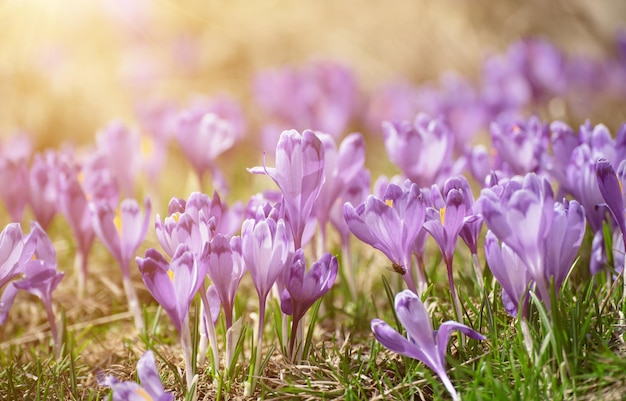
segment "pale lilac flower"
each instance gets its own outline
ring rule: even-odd
[[[607,159],[601,158],[596,161],[596,171],[600,192],[606,203],[607,207],[620,230],[624,246],[626,249],[626,231],[623,184],[625,176],[626,166],[626,160],[622,161],[618,168],[619,176],[615,171]],[[622,270],[624,266],[615,266],[618,271]]]
[[[156,365],[154,356],[152,351],[146,351],[137,364],[137,372],[141,385],[133,381],[129,381],[121,382],[113,376],[105,376],[99,375],[98,380],[98,384],[111,388],[113,393],[113,401],[144,401],[148,400],[155,401],[174,401],[174,395],[168,392],[166,392],[160,378]]]
[[[179,334],[183,330],[183,326],[186,322],[190,306],[193,299],[202,286],[208,267],[206,254],[197,262],[190,248],[185,244],[180,244],[170,264],[159,252],[152,248],[146,251],[145,258],[137,257],[136,260],[143,280],[147,288],[155,299],[168,314]]]
[[[386,149],[390,159],[402,172],[406,177],[420,186],[429,186],[440,180],[443,172],[450,167],[450,158],[454,145],[454,138],[446,125],[440,119],[432,119],[425,114],[418,114],[412,123],[408,121],[383,123],[383,129]]]
[[[141,147],[140,145],[141,141],[139,133],[130,129],[121,122],[114,121],[97,132],[96,137],[97,150],[105,159],[106,165],[123,196],[129,197],[133,196],[135,189],[135,183],[143,162],[140,151]]]
[[[420,111],[417,93],[417,89],[414,85],[407,81],[401,80],[396,80],[386,83],[370,95],[366,115],[366,123],[370,131],[379,133],[381,129],[381,124],[385,121],[391,121],[389,122],[408,120],[415,116]]]
[[[520,301],[526,301],[521,297],[527,293],[531,279],[525,264],[521,259],[504,241],[500,245],[496,236],[489,230],[486,235],[485,246],[485,255],[489,268],[493,275],[502,287],[502,299],[505,310],[512,316],[516,317],[518,313]]]
[[[144,210],[142,215],[140,207],[136,200],[132,199],[124,199],[117,210],[112,209],[107,202],[96,202],[89,204],[92,211],[92,220],[95,233],[119,263],[124,277],[130,277],[130,263],[133,259],[136,251],[143,241],[146,235],[151,215],[151,205],[150,201],[147,197],[144,201]]]
[[[265,166],[252,168],[248,170],[255,174],[266,174],[273,180],[280,189],[283,195],[283,202],[285,209],[286,219],[291,229],[296,249],[301,247],[306,223],[312,213],[314,204],[319,194],[324,181],[325,163],[325,153],[323,144],[313,131],[307,130],[301,134],[295,130],[289,130],[282,133],[276,148],[276,167],[272,168]]]
[[[330,61],[320,61],[307,64],[299,69],[292,68],[264,71],[257,75],[254,82],[254,95],[257,102],[281,129],[294,128],[298,130],[311,129],[321,131],[336,137],[342,134],[350,121],[355,116],[358,106],[358,98],[359,92],[354,74],[348,68]]]
[[[92,211],[93,225],[95,233],[115,258],[120,266],[122,273],[124,287],[130,311],[133,313],[137,330],[144,331],[143,318],[137,297],[130,276],[130,263],[136,251],[143,241],[146,235],[151,213],[151,203],[147,197],[144,202],[144,212],[143,217],[137,202],[133,199],[125,199],[116,212],[106,201],[91,203],[89,207]]]
[[[454,283],[453,268],[454,252],[457,240],[462,229],[468,224],[476,222],[479,218],[472,213],[471,192],[468,184],[464,185],[462,179],[458,177],[452,177],[446,181],[443,195],[435,184],[430,191],[434,207],[429,207],[426,211],[426,217],[423,227],[433,238],[440,248],[447,270],[450,289],[455,306],[456,319],[461,319],[461,307]],[[472,239],[471,230],[468,229],[468,234],[475,247],[475,239]]]
[[[493,146],[497,153],[497,156],[514,175],[523,175],[530,172],[537,172],[541,164],[541,160],[547,150],[549,142],[549,133],[548,126],[535,117],[532,117],[526,121],[520,121],[504,118],[496,122],[491,122],[490,131]]]
[[[412,279],[411,256],[413,244],[424,222],[426,208],[422,193],[416,184],[409,184],[404,189],[390,183],[382,200],[370,194],[365,202],[355,207],[348,203],[344,204],[344,217],[352,233],[362,241],[383,252],[390,260],[395,271],[402,275],[409,288],[414,291],[418,291]],[[425,283],[425,278],[420,276],[420,286]]]
[[[208,245],[200,257],[196,257],[187,244],[180,244],[176,251],[170,263],[159,252],[152,248],[147,250],[144,258],[137,257],[136,259],[144,284],[155,299],[167,313],[179,333],[186,367],[186,376],[188,388],[192,385],[193,372],[195,368],[192,364],[192,348],[188,314],[192,302],[195,296],[199,291],[203,291],[203,287],[208,268]]]
[[[336,279],[338,268],[337,258],[327,253],[307,270],[303,249],[298,249],[295,254],[291,263],[285,273],[285,288],[281,295],[281,310],[286,314],[292,316],[292,329],[290,337],[289,350],[289,355],[293,356],[295,342],[298,325],[307,311],[313,304],[330,290]]]
[[[87,273],[88,258],[95,236],[93,228],[91,212],[88,199],[79,181],[81,176],[79,174],[78,168],[70,162],[64,161],[60,166],[59,183],[59,209],[69,224],[75,240],[76,251],[75,256],[75,270],[78,274],[78,293],[81,297],[84,291]]]
[[[16,246],[17,250],[22,252],[21,258],[23,263],[19,268],[20,278],[9,283],[5,289],[0,300],[0,325],[5,322],[18,290],[23,290],[38,297],[44,305],[50,326],[55,347],[55,353],[59,357],[61,349],[61,340],[57,328],[52,303],[52,294],[64,276],[64,272],[58,272],[56,254],[53,245],[48,236],[37,222],[32,222],[31,231],[23,246]],[[31,254],[32,258],[24,263],[23,260],[27,254]]]
[[[259,298],[259,316],[256,349],[256,357],[253,372],[250,376],[245,393],[250,395],[254,390],[261,363],[261,351],[264,328],[267,295],[279,276],[291,261],[294,250],[293,239],[290,231],[283,219],[275,219],[277,213],[275,209],[265,210],[261,206],[257,210],[257,218],[245,220],[242,227],[242,253],[245,265],[251,276]]]
[[[0,186],[2,189],[0,196],[12,221],[16,222],[20,222],[23,216],[23,213],[27,203],[29,194],[27,189],[29,185],[28,162],[26,159],[20,159],[14,160],[10,158],[5,154],[0,154]]]
[[[402,336],[385,322],[379,319],[372,319],[371,328],[377,340],[384,346],[390,350],[405,356],[419,360],[435,372],[440,378],[454,400],[461,400],[447,374],[445,364],[445,358],[447,351],[447,346],[452,330],[459,330],[468,337],[478,340],[485,340],[484,336],[464,324],[452,321],[443,322],[437,331],[433,330],[432,324],[424,305],[417,294],[407,290],[396,294],[394,306],[398,319],[407,332],[407,337]]]
[[[553,277],[557,292],[571,267],[582,240],[585,226],[584,209],[578,202],[573,201],[562,204],[554,202],[552,190],[547,180],[530,173],[525,177],[523,182],[509,181],[500,195],[490,190],[483,190],[481,206],[486,224],[496,237],[514,251],[526,266],[527,272],[535,287],[538,295],[550,310],[550,299],[548,293],[548,285]]]
[[[224,310],[226,326],[227,331],[232,326],[233,320],[233,310],[236,293],[241,279],[246,271],[242,256],[242,242],[239,236],[228,237],[218,233],[209,243],[208,248],[208,274],[215,287]]]
[[[321,235],[322,252],[325,252],[326,242],[326,225],[330,218],[330,214],[334,205],[338,203],[340,196],[364,168],[365,154],[365,144],[363,138],[360,134],[352,134],[346,137],[340,145],[338,151],[334,140],[330,135],[324,134],[317,134],[324,146],[325,173],[324,181],[314,206],[314,211],[318,221]]]
[[[37,221],[42,227],[45,230],[59,209],[58,179],[59,169],[59,156],[55,151],[49,150],[47,152],[35,154],[33,162],[29,172],[29,189],[28,193],[29,197],[29,204]]]
[[[171,257],[180,243],[187,243],[196,255],[201,254],[205,243],[209,242],[216,234],[233,235],[240,227],[243,211],[242,202],[238,202],[230,208],[221,200],[217,192],[213,193],[213,199],[204,193],[193,192],[187,200],[174,197],[170,201],[168,209],[168,215],[163,221],[157,213],[155,224],[157,238],[164,251]]]
[[[36,244],[33,240],[35,238],[31,236],[24,237],[19,223],[9,223],[0,233],[0,291],[4,288],[6,284],[20,275],[24,264],[30,260],[34,253]]]
[[[210,108],[202,107],[197,107],[181,111],[178,116],[178,122],[175,136],[182,151],[194,170],[201,186],[205,172],[211,172],[213,181],[222,192],[227,190],[226,184],[216,163],[217,157],[233,147],[241,136],[235,121],[231,121],[227,116],[222,116]]]

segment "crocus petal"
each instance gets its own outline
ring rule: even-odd
[[[425,351],[419,348],[401,335],[385,322],[379,319],[373,319],[371,322],[371,329],[376,339],[384,346],[390,350],[397,353],[420,361],[434,371],[440,369],[437,365]]]
[[[607,159],[601,158],[597,160],[595,165],[599,189],[610,211],[624,236],[626,237],[626,225],[624,219],[624,205],[622,197],[622,191],[615,171]]]

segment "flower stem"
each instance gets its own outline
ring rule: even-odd
[[[210,342],[212,350],[213,358],[213,372],[217,378],[219,367],[219,360],[217,340],[215,329],[208,299],[204,288],[201,288],[200,292],[203,305],[204,309],[204,314],[203,319],[199,320],[201,325],[203,320],[205,321],[208,332],[208,338]]]
[[[254,393],[259,372],[261,363],[262,344],[263,334],[263,328],[265,319],[266,299],[267,295],[263,296],[265,297],[260,297],[259,316],[259,321],[257,333],[257,342],[255,348],[255,358],[253,370],[248,380],[248,384],[245,389],[244,396],[250,396]]]
[[[189,327],[189,323],[188,318],[184,319],[180,334],[181,340],[181,344],[183,352],[183,357],[185,364],[185,372],[186,376],[187,390],[190,391],[191,389],[194,373],[194,368],[192,364],[192,352],[191,335]]]
[[[123,284],[127,300],[129,307],[129,311],[133,314],[135,326],[139,333],[143,333],[145,329],[144,324],[143,318],[136,292],[131,281],[130,277],[125,275],[123,278]]]

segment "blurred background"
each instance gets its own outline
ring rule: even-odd
[[[479,79],[485,56],[504,52],[513,41],[530,36],[544,38],[554,43],[568,55],[602,59],[616,55],[615,37],[626,20],[626,2],[622,0],[568,1],[407,0],[388,2],[345,0],[302,1],[132,0],[0,0],[0,137],[7,137],[18,131],[32,134],[37,148],[55,146],[67,139],[80,143],[92,142],[97,130],[115,118],[131,125],[136,124],[136,108],[147,99],[166,99],[180,106],[199,95],[231,94],[242,105],[251,122],[248,135],[254,135],[256,112],[252,99],[252,84],[255,73],[265,69],[300,64],[318,59],[335,60],[352,69],[363,92],[372,91],[384,82],[401,77],[413,83],[436,82],[445,71],[454,71],[471,80]],[[623,111],[607,113],[608,118],[623,118]]]

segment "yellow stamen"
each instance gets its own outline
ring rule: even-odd
[[[77,175],[77,180],[81,185],[84,182],[85,176],[83,172],[81,170]]]
[[[136,389],[136,393],[141,397],[147,401],[153,401],[153,399],[146,391],[146,390],[140,387]]]
[[[439,210],[440,217],[440,221],[442,225],[444,225],[445,215],[446,207],[444,207]]]
[[[177,223],[179,222],[180,214],[179,212],[175,212],[175,213],[171,215],[172,217],[175,221]]]
[[[619,176],[616,174],[617,177],[620,190],[620,192],[624,193],[623,192],[623,185]]]
[[[148,137],[146,136],[142,136],[140,146],[141,154],[145,156],[149,156],[153,154],[154,150],[154,146],[152,140]]]
[[[172,270],[168,270],[167,273],[169,277],[172,282],[174,281],[174,272]]]
[[[521,131],[521,127],[517,124],[515,124],[512,128],[513,133],[517,134],[518,133]]]
[[[120,233],[121,235],[122,229],[122,224],[120,210],[118,207],[114,220],[114,224],[119,234]]]
[[[391,199],[387,199],[386,201],[385,199],[385,204],[390,207],[393,207],[393,200]]]

